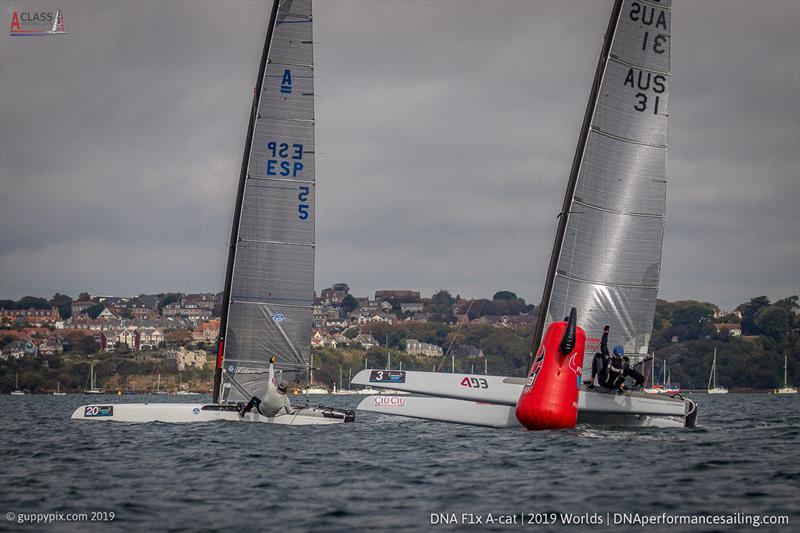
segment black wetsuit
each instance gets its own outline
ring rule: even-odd
[[[608,332],[605,330],[602,336],[600,352],[597,352],[594,356],[592,363],[591,381],[595,383],[595,378],[599,375],[598,383],[604,386],[608,379],[608,364],[610,359],[610,355],[608,349]]]
[[[624,356],[623,371],[623,382],[625,377],[630,377],[634,379],[636,385],[641,387],[644,383],[645,379],[643,375],[630,365],[628,358]]]
[[[592,372],[591,379],[593,383],[598,376],[597,383],[604,388],[613,389],[619,389],[624,383],[626,377],[632,377],[638,386],[644,383],[644,376],[630,366],[628,358],[616,354],[610,355],[608,348],[608,332],[604,331],[601,341],[601,351],[595,354],[592,364]]]

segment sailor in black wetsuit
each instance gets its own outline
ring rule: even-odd
[[[608,349],[608,345],[609,325],[604,326],[600,349],[600,352],[595,353],[592,363],[592,371],[590,380],[583,382],[589,388],[594,388],[594,382],[598,375],[600,375],[598,384],[601,384],[607,381],[608,367],[610,356]]]
[[[634,379],[636,386],[641,387],[643,386],[645,380],[644,375],[637,371],[634,367],[630,365],[630,361],[627,356],[623,356],[623,374],[622,381],[624,382],[625,377],[630,377]]]
[[[595,388],[595,378],[597,378],[597,385],[607,389],[615,389],[623,393],[625,378],[631,376],[639,386],[644,382],[644,377],[630,366],[628,357],[624,355],[624,350],[622,346],[618,345],[614,347],[613,354],[609,354],[608,345],[609,326],[605,325],[601,342],[601,350],[595,354],[592,363],[592,372],[590,380],[583,383],[590,389]]]

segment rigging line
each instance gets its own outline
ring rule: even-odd
[[[590,76],[595,69],[598,59],[599,51],[591,63],[571,102],[568,112],[552,145],[544,166],[535,181],[528,196],[527,201],[509,240],[508,244],[500,260],[487,289],[491,289],[494,285],[517,236],[534,197],[535,197],[543,177],[547,171],[553,156],[565,129],[573,114],[577,102]],[[437,369],[439,371],[446,360],[459,333],[468,317],[475,300],[471,299],[463,319],[459,321],[456,332],[441,359]],[[483,290],[482,294],[488,294],[488,290]]]
[[[224,168],[223,178],[219,180],[219,184],[212,204],[212,208],[208,216],[196,246],[194,257],[190,265],[183,282],[181,293],[185,294],[188,290],[188,283],[193,271],[195,265],[198,259],[207,231],[216,209],[221,193],[223,187],[227,181],[225,177],[233,174],[231,165],[234,157],[229,155],[228,160]]]

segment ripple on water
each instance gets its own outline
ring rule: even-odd
[[[293,428],[255,424],[102,424],[71,421],[68,417],[83,397],[25,397],[26,410],[11,409],[12,398],[0,398],[4,441],[0,501],[13,512],[61,512],[114,511],[118,517],[109,527],[116,530],[228,531],[278,528],[287,531],[420,530],[429,527],[430,513],[469,512],[605,512],[612,501],[618,512],[662,513],[791,513],[797,520],[800,494],[800,419],[796,401],[778,402],[769,396],[729,394],[725,397],[701,399],[699,429],[625,429],[582,426],[568,431],[534,432],[467,427],[363,413],[355,424],[322,428]],[[335,397],[330,402],[349,408],[353,398]]]

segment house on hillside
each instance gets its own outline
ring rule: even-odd
[[[63,352],[63,344],[60,338],[56,337],[45,338],[38,341],[36,340],[32,341],[36,345],[39,354],[44,356]]]
[[[369,349],[373,347],[379,346],[378,341],[370,334],[359,334],[353,339],[353,343],[362,345],[365,349]]]
[[[71,315],[74,317],[84,312],[91,307],[95,305],[95,302],[88,300],[81,301],[73,301],[71,304]]]
[[[421,302],[410,302],[406,303],[400,303],[400,309],[402,313],[417,313],[423,311],[425,305]]]
[[[156,348],[165,341],[165,335],[161,329],[154,327],[142,327],[135,330],[138,332],[140,339],[140,345],[139,349],[149,348],[152,349]]]
[[[337,348],[338,343],[333,336],[327,334],[320,331],[315,331],[311,338],[311,346],[315,348]]]
[[[0,322],[10,321],[11,322],[36,324],[53,323],[61,319],[60,315],[56,306],[49,309],[38,309],[34,308],[22,309],[8,309],[0,307]]]
[[[730,336],[735,337],[739,337],[742,335],[741,324],[736,324],[729,323],[727,324],[712,324],[718,334],[724,331],[728,332]]]
[[[192,338],[194,342],[215,343],[219,334],[220,322],[219,318],[214,320],[211,320],[200,323],[192,332]]]
[[[13,341],[3,347],[2,351],[3,359],[7,359],[10,357],[17,359],[27,356],[34,356],[38,354],[38,347],[30,340],[19,339],[14,341]]]
[[[430,357],[443,356],[443,349],[439,346],[428,343],[423,343],[416,339],[405,339],[405,352],[411,355],[424,355]]]
[[[98,320],[103,319],[114,320],[118,320],[120,317],[114,314],[109,307],[105,307],[103,310],[97,317]]]

